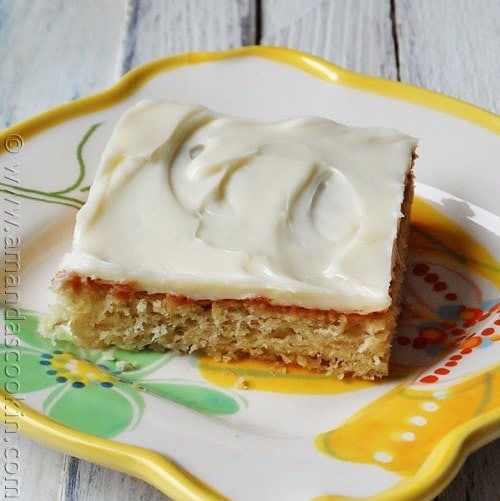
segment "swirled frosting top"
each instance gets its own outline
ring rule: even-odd
[[[366,313],[386,309],[390,304],[389,288],[391,277],[393,247],[400,217],[406,176],[411,164],[416,140],[392,130],[347,127],[326,119],[306,117],[270,122],[262,122],[221,115],[202,107],[146,99],[128,110],[119,121],[106,147],[87,202],[78,214],[72,252],[63,259],[62,268],[101,279],[134,282],[138,288],[151,292],[168,292],[197,299],[211,299],[264,297],[275,304]]]

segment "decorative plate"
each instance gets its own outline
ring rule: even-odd
[[[50,111],[8,129],[0,135],[2,178],[4,261],[2,282],[4,286],[1,373],[6,424],[46,445],[144,479],[174,498],[195,497],[206,499],[429,499],[448,484],[468,453],[500,435],[499,228],[497,187],[500,125],[498,117],[467,104],[414,87],[350,73],[312,56],[278,48],[252,47],[225,52],[190,54],[155,61],[130,72],[113,88]],[[202,357],[117,350],[86,350],[67,344],[54,346],[36,335],[38,316],[52,300],[48,287],[57,263],[70,244],[75,212],[82,206],[102,150],[117,119],[126,108],[145,96],[202,104],[224,113],[259,118],[282,118],[301,114],[322,115],[347,124],[394,127],[419,138],[418,187],[413,213],[409,265],[405,287],[405,306],[395,341],[391,377],[380,382],[341,381],[301,370],[248,361],[223,365]]]

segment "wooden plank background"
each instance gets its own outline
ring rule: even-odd
[[[152,0],[52,0],[0,0],[0,129],[54,106],[103,89],[113,84],[128,70],[157,57],[190,51],[223,49],[255,44],[276,45],[296,48],[322,57],[351,70],[410,83],[460,98],[496,113],[500,112],[500,4],[498,0]],[[15,436],[20,458],[21,500],[90,500],[128,501],[166,499],[158,491],[144,483],[127,476],[45,448],[21,436]],[[500,499],[500,443],[498,439],[470,456],[454,481],[437,499],[441,501],[491,501]]]

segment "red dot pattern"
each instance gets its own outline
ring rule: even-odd
[[[439,381],[440,377],[449,374],[452,369],[457,366],[462,359],[472,353],[475,348],[483,344],[483,338],[491,337],[495,342],[499,336],[495,335],[496,329],[490,325],[474,333],[467,329],[490,318],[493,313],[500,312],[500,302],[488,310],[484,311],[476,307],[463,307],[456,322],[446,319],[440,322],[440,329],[424,329],[418,332],[418,336],[412,339],[408,336],[398,336],[397,343],[404,346],[410,345],[415,349],[422,349],[431,344],[442,343],[448,343],[450,348],[459,350],[442,361],[439,367],[433,370],[433,374],[428,374],[420,378],[419,382],[429,384]],[[416,263],[411,270],[413,275],[420,278],[431,287],[434,292],[443,293],[445,300],[451,302],[458,301],[458,294],[449,290],[449,286],[436,272],[432,271],[430,265],[423,263]],[[493,325],[500,326],[500,318],[493,320]],[[441,328],[444,335],[438,337]]]
[[[435,272],[431,272],[429,265],[422,263],[418,263],[413,266],[412,272],[414,276],[423,278],[424,281],[429,284],[432,284],[432,289],[436,292],[440,293],[448,290],[448,285],[445,281],[441,280],[439,275]],[[452,302],[457,300],[458,298],[457,294],[453,292],[447,292],[445,295],[445,299]]]
[[[417,264],[413,267],[413,274],[417,276],[424,276],[429,270],[429,266],[425,264],[421,263]]]
[[[436,282],[439,278],[439,277],[437,274],[433,273],[428,273],[424,276],[424,280],[428,283],[432,283]]]

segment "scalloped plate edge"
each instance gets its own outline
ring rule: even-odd
[[[291,49],[267,46],[249,46],[221,51],[188,53],[165,57],[143,64],[128,72],[112,86],[105,90],[56,107],[5,129],[0,134],[0,140],[5,150],[5,140],[12,134],[19,134],[26,138],[71,118],[109,107],[125,99],[157,74],[175,69],[179,67],[240,57],[260,57],[292,66],[322,80],[420,105],[461,118],[496,133],[500,133],[500,118],[493,113],[455,98],[409,84],[356,73],[342,68],[319,57]]]
[[[10,127],[0,133],[0,142],[5,150],[7,138],[12,134],[20,134],[25,138],[36,134],[72,118],[110,107],[124,100],[157,74],[184,66],[242,57],[260,57],[292,66],[322,80],[371,93],[378,94],[420,105],[455,116],[500,134],[500,118],[494,114],[470,104],[448,96],[407,84],[359,74],[341,68],[315,56],[290,49],[261,46],[251,46],[222,51],[180,54],[156,60],[137,67],[121,78],[115,85],[103,91],[54,108]],[[194,497],[198,499],[219,500],[225,498],[213,488],[165,457],[149,450],[95,437],[72,429],[56,422],[18,401],[14,401],[11,395],[0,389],[4,402],[4,415],[19,416],[21,424],[21,433],[47,446],[123,472],[144,480],[168,495],[177,498]],[[500,436],[500,409],[479,417],[464,424],[445,436],[415,476],[401,481],[390,488],[370,498],[374,501],[405,499],[409,496],[421,499],[431,498],[443,490],[456,474],[468,455],[478,448]],[[328,496],[315,499],[327,500],[368,499]]]

